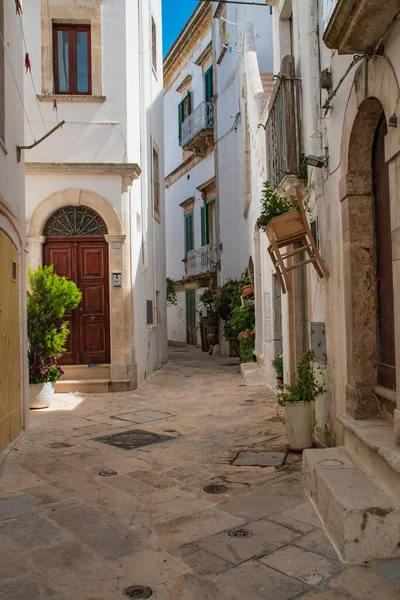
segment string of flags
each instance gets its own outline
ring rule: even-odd
[[[22,15],[23,13],[22,6],[20,0],[15,0],[16,10],[16,14],[18,15]]]

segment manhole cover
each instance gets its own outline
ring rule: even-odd
[[[247,538],[252,536],[253,532],[248,529],[244,528],[236,528],[238,529],[233,529],[228,532],[228,536],[235,538]]]
[[[103,471],[99,471],[98,475],[104,477],[109,477],[117,475],[117,472],[113,470],[101,470]]]
[[[210,485],[203,488],[203,491],[208,494],[212,494],[216,495],[225,493],[229,490],[226,486],[220,485]]]
[[[150,598],[153,594],[152,589],[146,586],[137,585],[131,586],[127,588],[122,593],[129,598],[138,599],[145,599]]]
[[[141,430],[133,430],[106,436],[102,436],[97,438],[93,438],[93,441],[97,441],[123,449],[130,450],[145,446],[146,446],[161,442],[176,439],[172,437]]]

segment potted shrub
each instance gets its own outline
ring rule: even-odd
[[[255,359],[254,353],[255,347],[255,332],[250,330],[246,330],[239,333],[238,337],[239,343],[239,355],[242,363],[249,362],[253,362]]]
[[[57,361],[66,350],[65,346],[69,333],[68,322],[63,319],[65,314],[79,305],[82,296],[75,283],[53,273],[53,266],[43,268],[40,266],[34,271],[29,270],[28,274],[29,290],[27,294],[27,316],[30,407],[35,408],[48,408],[54,393],[54,385],[63,373],[62,369],[57,365]]]
[[[311,350],[305,352],[297,366],[296,384],[292,385],[284,385],[282,390],[278,393],[277,397],[279,405],[285,408],[286,426],[290,450],[299,452],[304,449],[312,447],[312,403],[326,391],[324,386],[317,382],[315,371],[314,354]]]
[[[276,374],[277,384],[278,388],[283,388],[284,378],[284,371],[283,356],[281,355],[276,357],[272,360],[272,364],[275,370]]]
[[[270,242],[276,241],[280,241],[306,233],[304,227],[300,212],[298,209],[297,201],[293,196],[289,197],[281,196],[274,190],[269,182],[265,182],[261,200],[262,208],[260,217],[257,220],[257,226],[265,231]]]

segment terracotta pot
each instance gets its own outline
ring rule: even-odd
[[[29,395],[30,409],[41,409],[48,408],[54,396],[54,387],[53,383],[49,383],[35,384],[29,384]]]
[[[289,445],[289,450],[300,452],[305,449],[312,447],[312,402],[297,402],[285,405],[286,427]]]
[[[300,211],[295,210],[273,218],[264,229],[270,242],[274,241],[278,242],[284,240],[297,237],[306,233],[301,216]]]
[[[253,286],[251,285],[247,285],[242,288],[242,296],[245,297],[249,296],[249,295],[253,294]]]

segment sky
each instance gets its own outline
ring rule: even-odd
[[[162,0],[163,18],[163,54],[166,55],[190,16],[193,12],[199,3],[198,0]]]

